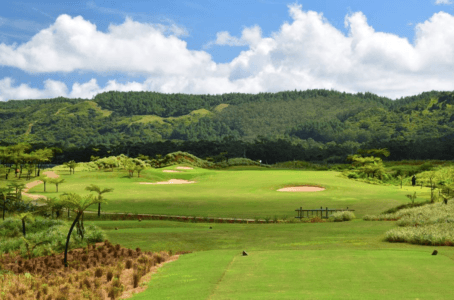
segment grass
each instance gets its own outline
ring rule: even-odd
[[[438,248],[439,256],[431,256],[432,247],[414,245],[403,243],[384,243],[385,232],[395,226],[395,222],[370,222],[356,220],[349,222],[336,223],[292,224],[212,224],[159,221],[99,221],[93,223],[105,229],[111,243],[120,243],[127,247],[138,246],[145,251],[180,250],[192,250],[196,252],[182,256],[176,261],[159,270],[150,282],[148,290],[132,299],[145,299],[153,297],[160,299],[177,299],[183,297],[187,299],[292,299],[304,297],[310,299],[414,299],[451,299],[449,275],[453,270],[454,248],[448,247]],[[243,250],[248,251],[249,257],[239,256]]]
[[[328,250],[318,251],[264,251],[250,252],[247,257],[236,255],[226,270],[223,278],[212,292],[209,299],[342,299],[449,299],[451,291],[450,274],[454,269],[454,265],[445,256],[432,257],[428,254],[415,251],[394,251]],[[447,262],[451,267],[444,267]],[[159,277],[155,280],[159,282]]]
[[[300,299],[452,299],[450,276],[454,270],[454,247],[437,247],[439,255],[431,256],[434,246],[424,246],[405,243],[390,243],[385,241],[386,233],[396,227],[396,222],[372,222],[356,219],[349,222],[255,224],[193,223],[151,220],[111,221],[85,221],[86,226],[93,224],[103,229],[110,242],[128,248],[140,247],[144,251],[193,251],[158,270],[143,293],[135,295],[133,299]],[[260,169],[241,167],[225,171],[195,169],[177,173],[163,173],[161,169],[152,169],[142,172],[143,178],[129,178],[126,172],[78,172],[70,176],[68,170],[59,171],[66,182],[59,186],[60,193],[69,191],[84,194],[89,193],[83,189],[92,183],[104,188],[114,187],[115,192],[105,194],[109,204],[101,206],[103,212],[133,212],[174,215],[244,218],[294,218],[296,208],[353,208],[358,219],[367,214],[378,214],[383,211],[409,202],[405,195],[417,191],[419,201],[427,200],[431,195],[428,188],[373,185],[338,177],[339,172]],[[324,186],[326,191],[313,193],[280,193],[275,190],[285,186],[303,184]],[[165,181],[172,178],[195,180],[196,184],[178,185],[139,185],[141,181]],[[47,185],[48,193],[43,193],[42,186],[35,187],[29,192],[56,197],[53,185]],[[244,249],[250,256],[240,256]]]
[[[60,193],[70,191],[82,194],[87,194],[84,188],[94,182],[101,187],[114,188],[114,192],[105,195],[109,203],[102,206],[103,211],[110,212],[138,211],[142,213],[193,216],[244,218],[293,215],[296,208],[303,207],[308,209],[321,207],[354,209],[356,216],[360,218],[365,214],[376,214],[386,209],[409,202],[405,195],[410,190],[418,190],[418,199],[430,194],[429,188],[407,187],[401,189],[395,186],[382,186],[363,183],[339,177],[337,172],[324,171],[273,170],[267,169],[255,170],[246,168],[228,171],[196,169],[178,173],[163,173],[161,169],[151,169],[141,172],[141,178],[129,178],[124,171],[104,172],[106,171],[80,172],[70,175],[68,171],[59,171],[62,177],[67,181],[59,186]],[[305,193],[290,193],[276,192],[277,189],[287,186],[304,184],[322,186],[327,189],[321,192]],[[142,185],[138,182],[166,181],[172,178],[194,180],[196,184],[172,185]],[[29,192],[49,196],[57,196],[54,186],[48,186],[48,192],[44,194],[42,186],[36,186]],[[175,169],[174,165],[164,169]],[[96,211],[95,206],[91,210]]]

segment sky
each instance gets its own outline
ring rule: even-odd
[[[454,91],[454,0],[312,0],[293,2],[278,0],[217,0],[115,1],[111,0],[79,1],[43,0],[36,2],[0,1],[0,101],[62,97],[92,99],[96,94],[108,91],[152,91],[166,93],[207,94],[277,92],[292,90],[325,89],[351,93],[368,92],[395,99],[433,90],[442,91]]]

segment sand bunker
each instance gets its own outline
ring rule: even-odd
[[[177,169],[182,169],[186,170],[193,169],[192,167],[184,167],[181,166],[176,168]]]
[[[140,184],[184,184],[195,183],[195,181],[190,181],[179,179],[171,179],[167,181],[158,182],[154,183],[146,182],[140,182]]]
[[[312,192],[321,191],[325,190],[325,188],[310,186],[297,186],[293,187],[288,187],[277,190],[277,191],[284,192]]]
[[[161,172],[172,173],[181,173],[181,171],[171,170],[164,170]]]

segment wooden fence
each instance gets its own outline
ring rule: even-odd
[[[299,214],[294,218],[298,218],[300,219],[305,217],[309,217],[320,216],[320,218],[328,218],[331,213],[342,211],[355,211],[353,210],[352,210],[347,207],[347,209],[328,209],[328,207],[327,206],[324,210],[321,206],[320,209],[315,209],[303,210],[301,206],[300,209],[298,209],[294,210]]]

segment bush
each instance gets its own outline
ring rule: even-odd
[[[356,218],[353,212],[347,211],[342,211],[340,212],[333,213],[330,217],[330,220],[335,222],[350,221]]]
[[[358,173],[354,172],[351,172],[346,175],[348,176],[346,177],[355,179],[359,178],[359,177]]]

